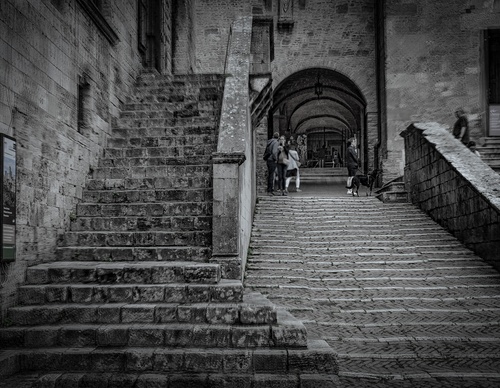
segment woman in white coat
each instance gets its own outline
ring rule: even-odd
[[[295,178],[296,191],[300,193],[300,176],[299,169],[300,165],[299,156],[297,151],[295,145],[291,145],[289,151],[289,165],[288,163],[286,174],[285,191],[288,192],[288,188],[291,181],[294,176]]]

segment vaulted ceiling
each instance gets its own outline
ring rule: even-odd
[[[293,74],[278,85],[273,94],[273,105],[272,112],[274,116],[279,115],[286,123],[286,129],[290,130],[293,135],[308,133],[320,128],[332,132],[343,132],[348,136],[353,135],[361,127],[366,103],[359,89],[349,78],[335,71],[319,68],[311,68]]]

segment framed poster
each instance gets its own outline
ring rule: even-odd
[[[14,261],[16,254],[16,244],[15,240],[16,222],[16,140],[10,137],[2,134],[0,137],[2,145],[1,154],[2,187],[1,191],[2,207],[1,242],[1,252],[0,261]]]
[[[490,105],[489,108],[489,136],[500,136],[500,104],[496,104],[494,105]]]

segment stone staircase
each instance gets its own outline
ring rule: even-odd
[[[260,197],[256,210],[244,286],[267,295],[269,300],[286,309],[303,321],[310,337],[326,341],[337,354],[340,369],[336,387],[372,388],[377,387],[422,387],[429,388],[500,387],[500,275],[412,204],[406,203],[384,203],[372,197]]]
[[[8,310],[9,327],[0,328],[0,375],[4,377],[0,387],[194,387],[231,387],[248,384],[256,387],[279,383],[307,388],[328,379],[325,373],[336,373],[336,363],[330,347],[323,340],[309,341],[304,325],[284,309],[278,309],[258,292],[246,292],[240,279],[230,279],[219,264],[210,263],[212,223],[212,172],[211,157],[216,148],[218,116],[223,82],[220,76],[177,76],[172,78],[147,73],[138,79],[136,90],[114,126],[113,135],[97,168],[91,173],[82,201],[78,206],[69,231],[62,236],[53,262],[28,267],[25,284],[19,287],[19,305]]]
[[[313,167],[305,167],[301,166],[300,171],[300,178],[302,182],[309,183],[321,184],[342,183],[346,184],[348,175],[347,172],[347,168],[343,167],[327,167],[323,168]]]
[[[497,172],[500,172],[500,137],[485,137],[482,146],[476,148],[480,154],[482,160],[489,165],[494,170]]]
[[[383,202],[409,202],[408,193],[405,188],[404,177],[399,177],[390,181],[383,185],[384,186],[377,190],[376,189],[375,197]]]

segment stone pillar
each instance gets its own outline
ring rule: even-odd
[[[222,265],[223,273],[223,277],[235,279],[241,277],[240,238],[240,173],[239,168],[246,158],[244,153],[222,153],[218,152],[213,154],[213,207],[212,262],[216,262]]]

